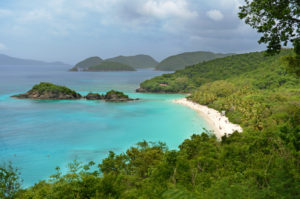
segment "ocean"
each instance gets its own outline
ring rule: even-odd
[[[39,181],[47,178],[54,173],[57,166],[61,167],[64,172],[67,164],[75,160],[86,163],[92,160],[98,163],[107,156],[110,149],[118,154],[124,152],[130,147],[143,140],[156,142],[160,141],[166,143],[169,149],[177,149],[182,142],[193,134],[202,133],[204,128],[211,130],[204,120],[194,111],[184,106],[172,103],[172,99],[181,98],[185,95],[177,94],[152,94],[134,93],[142,81],[164,73],[150,69],[144,69],[133,72],[68,72],[66,68],[51,66],[43,67],[21,66],[0,66],[0,164],[6,164],[10,162],[21,171],[21,177],[24,181],[24,187],[30,186]],[[15,99],[9,96],[26,92],[34,85],[41,82],[49,82],[66,86],[84,95],[90,92],[105,92],[112,89],[123,91],[132,98],[140,98],[139,101],[120,103],[111,103],[100,101],[74,100],[44,100],[46,101]]]

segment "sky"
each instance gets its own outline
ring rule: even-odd
[[[239,53],[262,50],[266,47],[257,43],[259,36],[256,32],[238,18],[238,7],[243,4],[244,0],[0,0],[0,53],[23,58],[28,58],[49,61],[62,61],[66,63],[73,64],[85,58],[92,56],[98,56],[102,58],[108,58],[120,55],[148,54],[159,61],[171,55],[193,51],[208,51],[226,53]]]

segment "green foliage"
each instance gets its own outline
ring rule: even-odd
[[[76,94],[76,92],[75,91],[68,88],[64,86],[61,86],[46,82],[41,82],[41,83],[34,86],[33,87],[29,92],[33,92],[36,91],[40,93],[48,92],[52,92],[59,93],[67,94],[75,96]]]
[[[282,41],[285,47],[289,41],[292,42],[300,37],[300,4],[299,0],[280,0],[276,1],[264,0],[252,0],[254,1],[245,0],[246,5],[240,7],[240,11],[239,16],[241,19],[245,19],[245,23],[249,25],[258,31],[258,32],[263,34],[258,43],[264,43],[268,44],[268,48],[267,53],[271,54],[280,53]]]
[[[122,92],[113,90],[111,90],[107,92],[105,96],[106,100],[107,99],[111,98],[115,96],[118,98],[124,98],[128,99],[130,97]]]
[[[218,53],[206,52],[201,51],[199,52],[190,52],[184,53],[177,55],[171,56],[165,59],[159,63],[156,67],[157,70],[169,71],[173,71],[181,69],[183,69],[187,66],[188,66],[200,63],[201,62],[224,57],[232,55],[233,54],[222,54]]]
[[[136,70],[132,67],[128,65],[114,62],[107,61],[103,61],[99,64],[94,66],[89,67],[86,69],[83,70],[85,71],[134,71]]]
[[[59,170],[48,182],[42,181],[30,188],[20,191],[17,198],[28,199],[40,199],[89,198],[93,199],[108,198],[158,198],[172,199],[177,198],[229,198],[296,198],[300,197],[299,153],[294,149],[288,148],[276,132],[269,131],[255,132],[246,131],[241,134],[235,133],[229,137],[223,137],[221,142],[214,137],[206,134],[194,135],[181,144],[178,151],[169,151],[163,143],[149,143],[144,141],[129,149],[124,153],[118,155],[112,152],[95,169],[95,163],[91,162],[87,165],[82,165],[76,162],[69,165],[69,172],[62,176]]]
[[[135,56],[120,56],[112,58],[105,60],[108,61],[115,62],[128,65],[134,68],[154,68],[158,63],[156,60],[151,57],[147,55],[137,55]]]
[[[267,51],[266,51],[268,55],[273,55],[281,51],[282,45],[286,46],[289,42],[293,44],[294,48],[295,56],[288,56],[284,59],[287,64],[287,68],[289,72],[294,73],[298,76],[300,76],[300,8],[300,0],[280,0],[276,1],[262,0],[252,0],[254,1],[245,0],[246,5],[240,7],[240,11],[239,16],[241,19],[245,19],[245,23],[249,25],[263,35],[258,42],[267,44]]]
[[[258,72],[260,73],[267,68],[268,73],[263,72],[262,74],[267,75],[272,75],[273,71],[274,70],[278,71],[280,67],[280,72],[276,75],[275,79],[280,75],[285,73],[285,69],[281,67],[281,63],[278,58],[292,54],[292,50],[283,50],[280,55],[265,57],[263,52],[248,53],[221,58],[202,63],[187,67],[172,74],[165,74],[146,81],[142,82],[140,86],[145,90],[149,92],[161,92],[174,93],[178,92],[185,93],[191,92],[195,90],[200,86],[206,83],[218,80],[224,80],[230,78],[237,77],[237,78],[241,75],[246,73],[250,75],[255,74]],[[269,66],[274,66],[273,70]]]
[[[9,165],[7,166],[4,165],[0,167],[0,198],[3,199],[14,199],[16,196],[16,194],[19,190],[21,186],[21,179],[20,181],[18,170],[13,168],[11,164],[7,164]]]

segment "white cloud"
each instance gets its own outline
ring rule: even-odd
[[[213,20],[216,21],[221,21],[224,17],[221,11],[214,9],[215,10],[210,10],[207,12],[207,16]]]
[[[0,43],[0,51],[3,50],[7,49],[6,48],[6,46],[2,43]]]
[[[0,9],[0,17],[7,17],[12,15],[12,11],[10,10],[4,9]]]
[[[44,22],[50,20],[51,20],[52,16],[49,12],[43,9],[37,9],[27,12],[20,16],[19,21],[24,23],[33,22],[41,21]]]
[[[161,18],[176,17],[180,18],[185,19],[193,18],[197,16],[197,12],[193,11],[191,11],[188,7],[186,0],[169,0],[165,1],[151,0],[147,0],[143,6],[142,14],[144,14],[151,17]]]

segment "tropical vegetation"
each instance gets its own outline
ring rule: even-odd
[[[292,50],[283,50],[279,55],[269,56],[264,56],[265,52],[257,52],[235,55],[230,56],[209,61],[186,67],[184,70],[179,70],[171,74],[165,74],[143,82],[140,85],[143,90],[147,92],[158,92],[175,93],[180,92],[185,93],[189,93],[194,91],[204,84],[218,80],[223,80],[236,77],[242,79],[241,74],[249,74],[245,77],[252,76],[261,71],[267,70],[267,74],[263,72],[265,75],[269,75],[273,77],[276,82],[276,78],[282,79],[283,78],[293,78],[289,75],[284,73],[287,71],[283,67],[284,63],[280,62],[281,58],[294,54]],[[264,81],[264,79],[259,79],[259,81]],[[276,73],[279,69],[281,72]]]
[[[180,54],[168,57],[160,62],[156,67],[156,70],[169,71],[175,71],[180,69],[184,69],[187,66],[197,64],[204,61],[208,61],[213,59],[220,58],[232,55],[232,54],[213,53],[211,52],[200,51],[198,52],[187,52]]]
[[[53,84],[54,83],[45,82],[41,82],[41,83],[34,85],[30,91],[28,92],[35,92],[35,91],[40,93],[51,92],[67,94],[72,95],[76,95],[77,93],[73,90],[72,90],[67,87]]]

